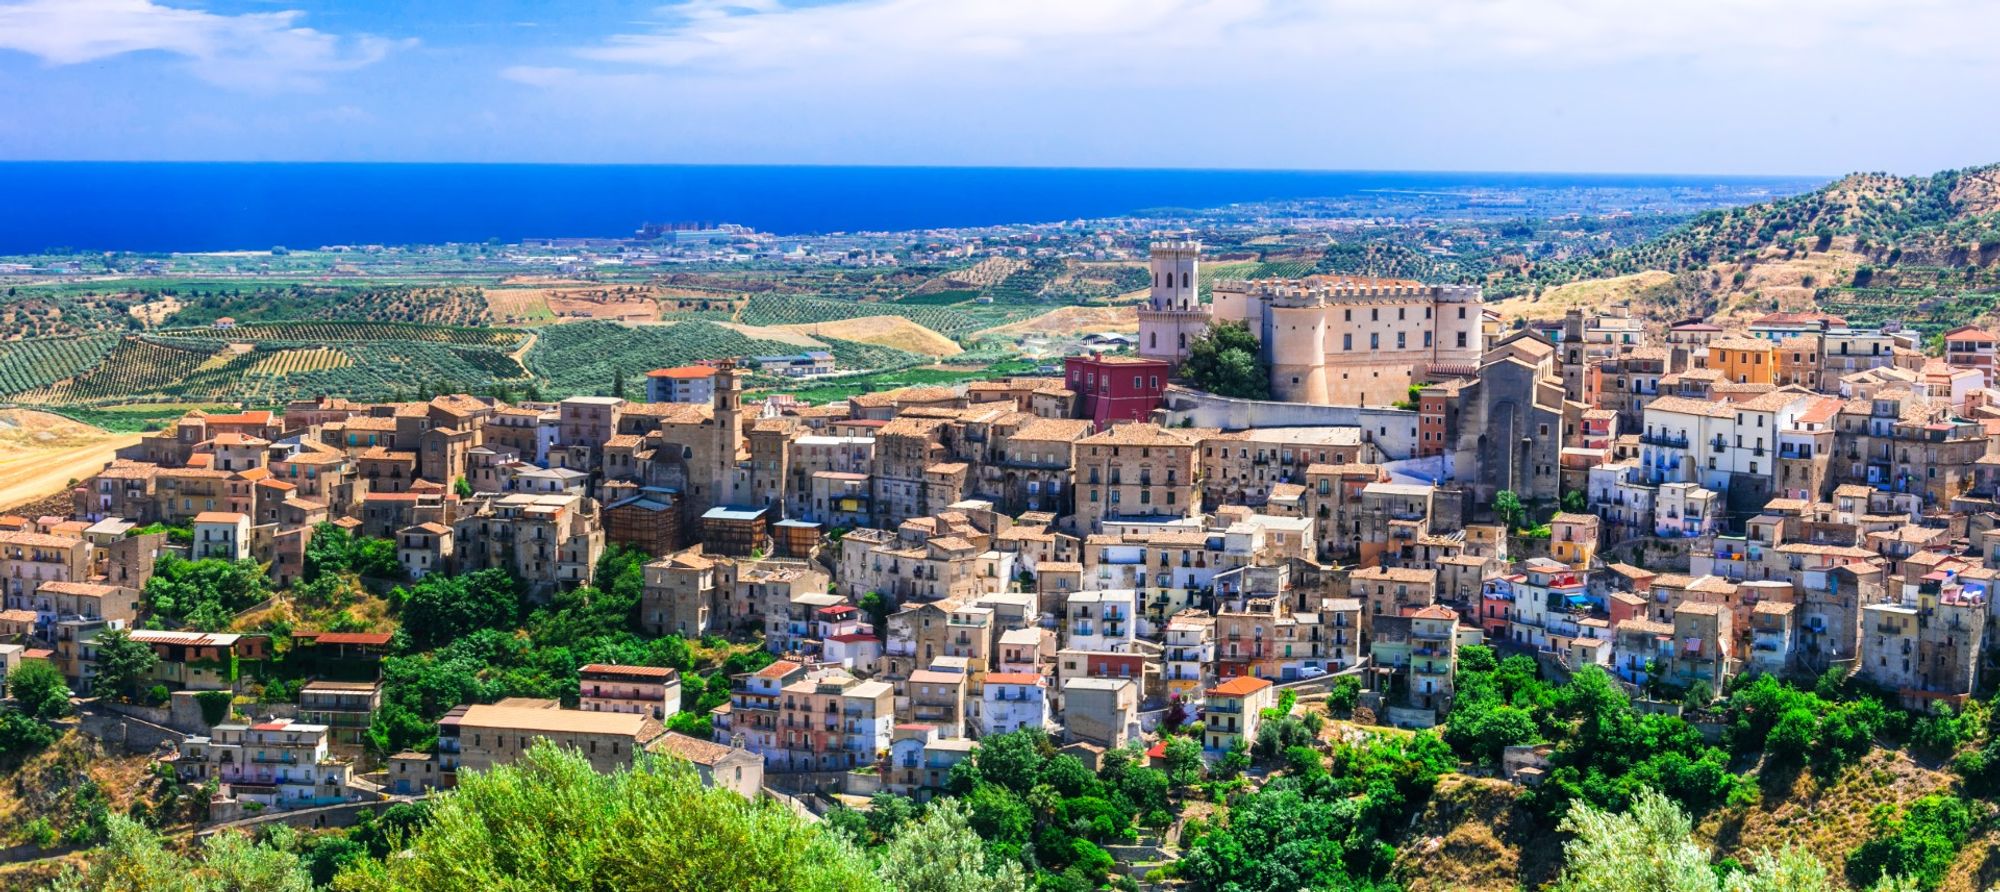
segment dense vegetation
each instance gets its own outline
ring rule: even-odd
[[[1261,400],[1270,398],[1270,368],[1263,360],[1255,336],[1242,325],[1225,323],[1215,325],[1189,343],[1189,354],[1178,373],[1193,386],[1222,396]]]
[[[509,890],[563,892],[577,889],[764,890],[795,892],[884,889],[883,877],[917,878],[892,888],[925,892],[971,887],[938,886],[939,864],[961,863],[968,846],[953,841],[953,826],[936,820],[907,832],[909,842],[891,846],[873,863],[835,834],[797,817],[778,803],[748,801],[733,793],[705,788],[686,763],[646,759],[629,771],[599,775],[582,756],[540,743],[511,765],[462,776],[459,787],[423,805],[397,805],[350,830],[304,835],[279,825],[258,841],[239,833],[216,834],[194,854],[184,854],[142,823],[118,815],[108,817],[108,844],[50,887],[57,892],[233,892],[239,890],[302,892],[327,885],[340,890]]]

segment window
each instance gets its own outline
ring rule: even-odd
[[[1370,350],[1380,350],[1380,333],[1370,333]]]
[[[1342,349],[1345,351],[1350,351],[1353,349],[1352,344],[1353,340],[1352,333],[1343,334],[1343,345]]]

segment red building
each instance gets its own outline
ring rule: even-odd
[[[1065,362],[1065,375],[1068,388],[1078,394],[1081,417],[1093,421],[1100,429],[1118,422],[1147,420],[1161,404],[1171,367],[1167,361],[1127,356],[1092,355],[1068,357]]]

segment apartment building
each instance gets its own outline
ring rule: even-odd
[[[584,711],[626,713],[647,716],[663,722],[679,711],[681,700],[681,683],[677,670],[665,667],[601,664],[593,663],[579,668],[579,708]]]
[[[1256,741],[1264,710],[1274,708],[1277,702],[1277,690],[1271,680],[1247,676],[1238,676],[1206,689],[1203,696],[1202,719],[1204,726],[1203,748],[1212,754],[1223,754],[1239,746],[1247,747]]]

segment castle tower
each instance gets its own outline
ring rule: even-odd
[[[1176,367],[1188,354],[1189,343],[1205,331],[1210,321],[1209,311],[1198,301],[1200,242],[1190,241],[1154,242],[1150,247],[1149,263],[1152,281],[1148,304],[1138,311],[1140,341],[1138,351],[1143,358],[1164,360]]]

